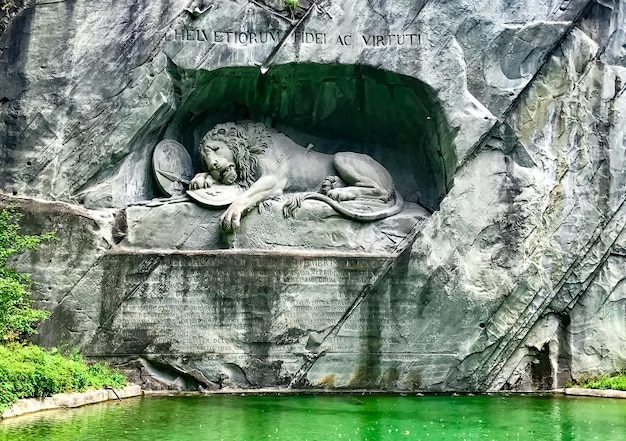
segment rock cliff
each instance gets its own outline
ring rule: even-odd
[[[296,386],[406,390],[533,390],[563,386],[569,380],[623,369],[625,328],[626,191],[624,133],[626,125],[624,1],[532,0],[525,2],[462,0],[453,3],[401,0],[302,1],[295,9],[273,0],[51,2],[36,0],[14,17],[0,39],[0,184],[5,204],[14,196],[19,199],[27,231],[56,230],[59,240],[15,262],[35,275],[37,304],[54,312],[40,327],[40,343],[77,346],[89,356],[107,358],[123,365],[148,387],[193,388]],[[367,154],[387,168],[406,204],[402,213],[373,223],[355,223],[312,201],[294,219],[283,219],[279,200],[266,200],[243,218],[234,249],[228,250],[218,223],[224,208],[207,209],[189,201],[162,198],[152,167],[152,152],[161,139],[175,139],[186,148],[195,170],[201,171],[200,140],[217,123],[246,120],[264,123],[308,150],[330,154],[345,150]]]

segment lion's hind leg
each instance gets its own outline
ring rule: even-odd
[[[368,199],[379,200],[383,202],[389,201],[394,193],[394,188],[393,181],[388,171],[380,164],[368,155],[351,152],[341,152],[334,155],[334,165],[340,177],[347,185],[343,187],[333,188],[327,192],[328,196],[336,200]]]
[[[332,190],[336,188],[345,187],[345,183],[341,179],[340,177],[333,175],[329,175],[322,181],[321,188],[321,193],[327,195]]]

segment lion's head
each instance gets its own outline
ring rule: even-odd
[[[272,147],[272,142],[270,134],[263,124],[246,121],[237,123],[230,122],[217,125],[206,134],[202,139],[200,143],[200,152],[202,159],[210,169],[210,166],[207,161],[208,151],[211,147],[211,141],[219,141],[223,143],[230,149],[233,154],[236,171],[241,187],[248,188],[256,179],[257,161],[257,157],[264,154],[268,147]],[[231,175],[228,181],[234,180]]]

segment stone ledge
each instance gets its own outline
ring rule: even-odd
[[[57,394],[41,399],[35,398],[21,399],[16,402],[12,407],[0,414],[1,419],[13,417],[45,410],[80,407],[86,405],[112,400],[134,397],[142,395],[141,387],[137,385],[132,385],[119,389],[108,389],[90,390],[83,392],[77,392]]]
[[[562,391],[565,395],[584,396],[596,397],[609,398],[615,398],[626,399],[626,391],[614,390],[589,389],[581,388],[566,388]]]

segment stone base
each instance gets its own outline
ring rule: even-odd
[[[131,385],[120,389],[110,389],[90,390],[83,392],[79,392],[56,394],[52,396],[41,399],[36,398],[22,399],[18,400],[12,407],[0,414],[0,418],[3,419],[46,410],[80,407],[86,405],[112,400],[129,398],[142,395],[141,387],[137,385]]]
[[[563,391],[565,395],[582,396],[596,397],[607,398],[613,398],[626,399],[626,391],[616,390],[602,390],[596,389],[574,388],[565,388]]]
[[[371,252],[392,252],[398,244],[418,222],[424,222],[431,215],[422,207],[413,203],[406,203],[403,212],[376,222],[363,223],[355,222],[340,216],[330,206],[318,201],[306,200],[293,218],[284,218],[282,211],[284,201],[267,201],[260,207],[247,214],[242,220],[241,228],[234,237],[223,238],[219,230],[219,217],[225,210],[203,208],[191,202],[164,203],[156,202],[146,205],[131,206],[125,209],[127,228],[126,239],[120,244],[127,248],[144,249],[206,250],[232,247],[246,249],[273,250],[277,251],[302,249]]]

